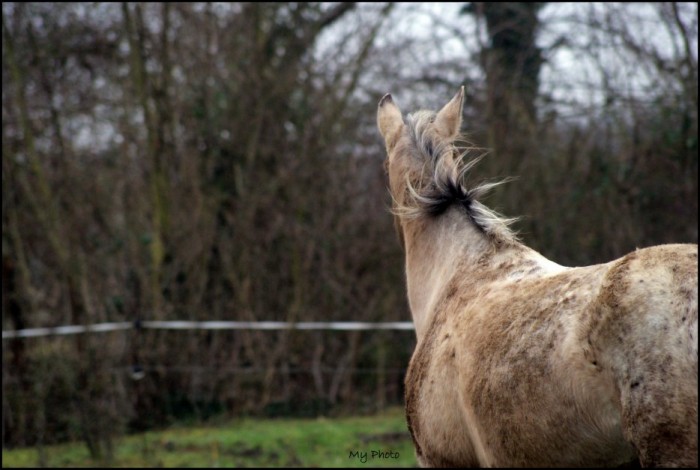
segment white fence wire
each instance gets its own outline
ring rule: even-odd
[[[134,329],[134,328],[176,330],[347,330],[414,330],[413,322],[297,322],[265,321],[252,322],[236,321],[141,321],[139,322],[123,322],[103,323],[88,325],[72,325],[14,330],[6,330],[2,332],[2,339],[24,338],[87,333],[94,333]]]

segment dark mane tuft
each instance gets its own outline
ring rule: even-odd
[[[433,216],[437,216],[442,214],[452,205],[456,203],[461,204],[468,214],[472,203],[472,198],[462,185],[458,184],[455,181],[447,180],[442,188],[433,187],[433,193],[427,196],[430,201],[426,202],[425,209],[427,213]]]

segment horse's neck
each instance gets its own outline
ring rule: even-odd
[[[418,338],[421,338],[428,325],[433,308],[443,287],[455,274],[458,267],[468,260],[473,258],[474,263],[488,251],[489,243],[466,218],[452,208],[434,220],[405,220],[404,225],[404,232],[406,256],[406,272],[408,297],[414,324]]]
[[[498,248],[458,210],[451,209],[437,219],[430,221],[418,220],[405,222],[404,231],[406,245],[406,267],[408,298],[417,335],[420,340],[428,326],[435,307],[446,284],[457,275],[474,283],[488,276],[490,282],[506,279],[514,273],[524,272],[523,266],[533,267],[537,266],[548,272],[564,268],[548,260],[534,250],[515,242],[503,244]]]

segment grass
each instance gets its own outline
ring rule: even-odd
[[[378,415],[365,417],[301,419],[237,419],[220,425],[190,427],[178,426],[166,430],[150,432],[123,437],[115,445],[114,457],[108,465],[117,467],[417,467],[402,408],[392,408]],[[80,442],[44,447],[44,465],[51,467],[83,467],[104,466],[107,462],[96,462],[90,459],[86,446]],[[38,449],[28,448],[2,451],[3,467],[35,467],[41,464]]]

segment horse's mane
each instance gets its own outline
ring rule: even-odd
[[[469,144],[463,135],[453,140],[439,138],[431,128],[430,124],[434,121],[436,113],[428,111],[419,111],[407,116],[406,123],[409,134],[414,144],[414,151],[419,154],[415,156],[425,162],[422,172],[432,174],[433,178],[422,178],[423,183],[417,187],[410,180],[406,182],[410,195],[401,205],[395,205],[395,213],[403,218],[436,217],[442,214],[454,204],[463,208],[466,215],[477,229],[492,238],[503,241],[516,241],[517,237],[509,227],[518,218],[506,218],[480,203],[478,199],[496,187],[509,181],[509,179],[483,183],[473,188],[466,187],[465,178],[470,169],[486,155],[482,150],[475,157],[471,156],[477,149]]]

